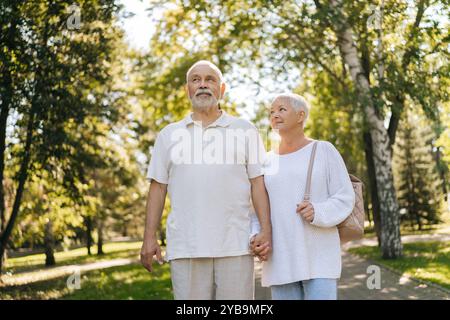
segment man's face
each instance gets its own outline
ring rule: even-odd
[[[205,108],[215,106],[217,105],[225,90],[225,84],[220,82],[220,77],[211,67],[205,64],[199,64],[188,74],[187,92],[194,108]]]
[[[288,100],[284,98],[277,98],[272,104],[270,111],[270,121],[272,129],[276,130],[285,131],[301,126],[301,122],[303,121],[305,115],[304,111],[296,112],[294,108],[290,104]]]

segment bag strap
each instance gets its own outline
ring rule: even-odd
[[[318,141],[314,141],[313,149],[312,149],[309,163],[307,177],[305,192],[303,201],[309,201],[311,196],[311,180],[312,172],[314,161],[316,151],[317,147]]]

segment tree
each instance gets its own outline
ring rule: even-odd
[[[84,121],[90,116],[113,120],[115,115],[114,109],[110,109],[109,99],[103,95],[96,95],[94,88],[103,84],[108,78],[108,65],[114,39],[122,35],[113,24],[115,15],[119,8],[113,1],[92,2],[80,1],[78,3],[83,13],[82,23],[77,30],[68,30],[66,23],[68,4],[43,1],[24,2],[4,1],[0,4],[0,24],[2,29],[0,41],[1,94],[0,137],[0,209],[5,225],[0,237],[0,256],[2,258],[19,214],[26,182],[33,173],[43,170],[51,173],[50,179],[56,171],[62,176],[62,185],[72,199],[80,198],[80,187],[85,183],[84,166],[102,162],[92,151],[96,146],[80,134],[87,131],[79,130],[88,124]],[[3,184],[5,178],[6,146],[13,142],[18,147],[9,153],[10,167],[17,170],[12,175],[16,184],[13,203],[9,214],[5,212],[5,195]],[[0,273],[3,266],[0,261]],[[11,129],[8,136],[7,128]]]
[[[435,163],[432,156],[432,142],[434,134],[430,127],[421,124],[420,113],[411,110],[404,113],[394,148],[394,166],[399,203],[402,214],[402,220],[410,223],[413,229],[416,225],[420,231],[425,224],[433,224],[439,222],[439,213],[442,201],[441,182],[437,174]]]
[[[442,189],[445,196],[445,200],[449,202],[448,193],[450,189],[450,181],[448,177],[449,173],[450,163],[450,103],[446,102],[441,107],[441,115],[442,113],[441,121],[441,125],[438,129],[438,138],[436,142],[436,158],[438,169],[439,174],[442,181]]]
[[[57,262],[54,256],[54,251],[59,243],[67,244],[67,238],[75,236],[74,229],[81,226],[82,222],[79,212],[79,207],[66,194],[60,183],[56,183],[53,179],[48,179],[48,173],[44,171],[42,172],[36,172],[27,182],[22,201],[21,213],[17,220],[17,226],[13,231],[10,240],[10,244],[11,248],[28,247],[32,248],[44,246],[47,266],[53,265]]]

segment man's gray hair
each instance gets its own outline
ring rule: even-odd
[[[286,99],[291,107],[297,112],[304,111],[305,113],[305,118],[303,122],[303,127],[304,127],[309,116],[310,106],[309,104],[304,97],[294,93],[284,93],[276,96],[273,102],[277,99],[281,98]]]
[[[222,73],[218,67],[213,63],[207,60],[200,60],[196,62],[189,68],[189,69],[186,74],[186,82],[188,82],[188,77],[191,72],[196,66],[201,65],[207,65],[215,71],[218,75],[221,83],[224,82]]]

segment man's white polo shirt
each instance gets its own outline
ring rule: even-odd
[[[231,116],[222,111],[222,115],[216,121],[203,129],[200,122],[194,122],[190,114],[181,121],[171,124],[162,129],[156,139],[147,173],[147,179],[153,179],[168,186],[171,208],[167,221],[167,246],[166,259],[170,260],[179,258],[235,256],[249,254],[248,241],[251,229],[250,220],[250,209],[251,187],[249,179],[263,175],[262,166],[265,155],[265,149],[256,127],[248,121]]]

